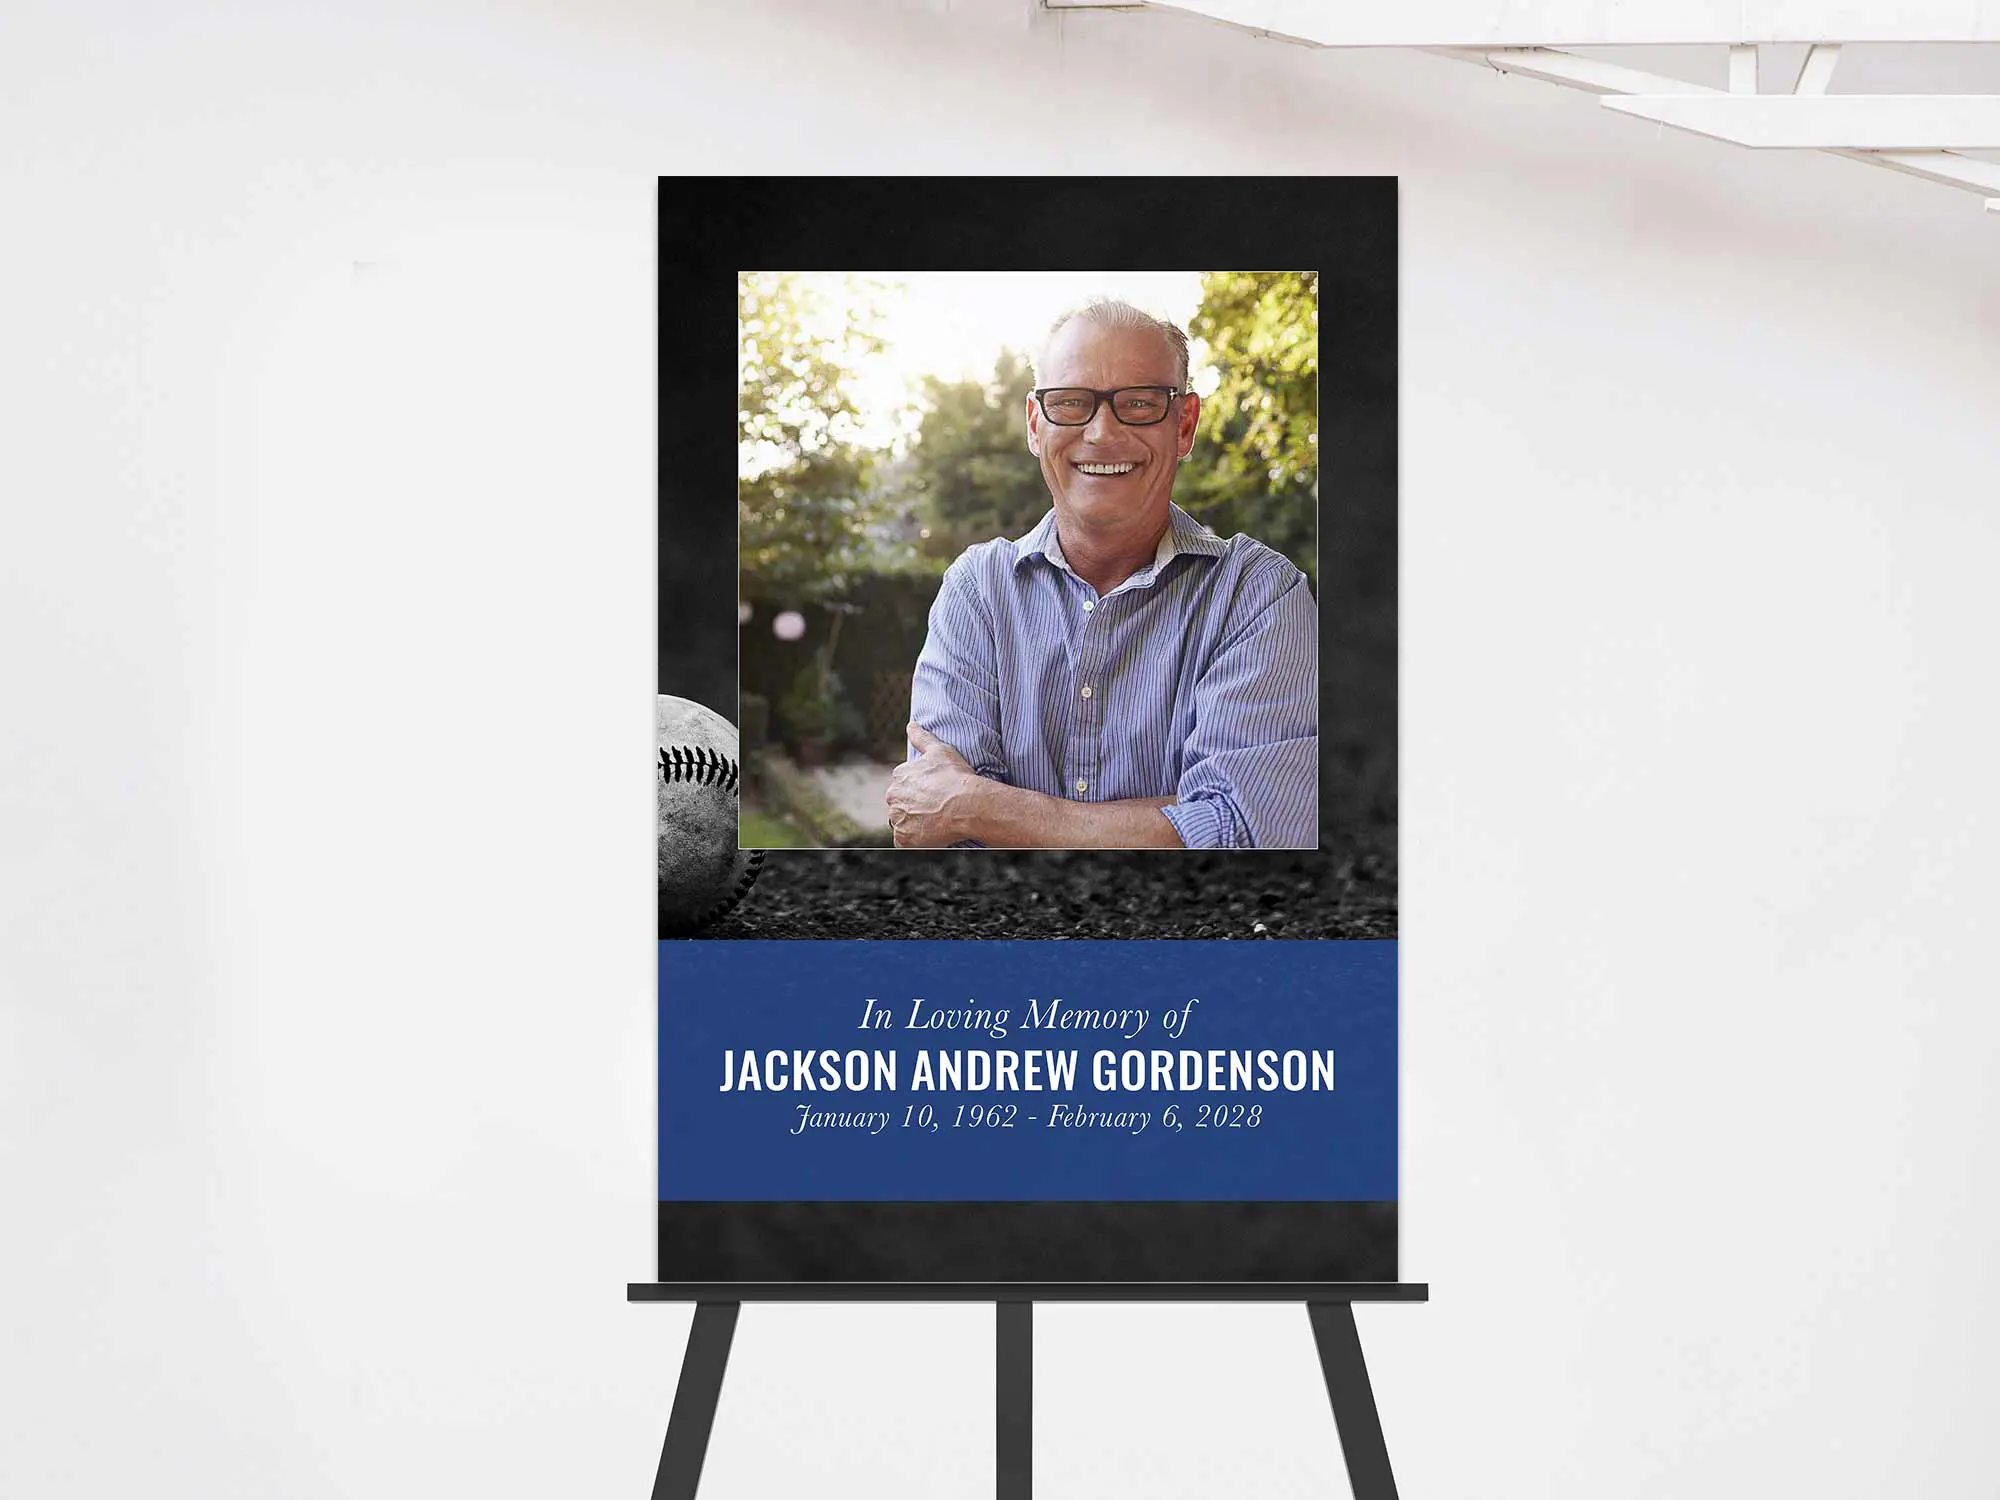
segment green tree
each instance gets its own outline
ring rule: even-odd
[[[866,550],[873,507],[869,498],[870,454],[857,444],[857,414],[848,391],[856,359],[878,347],[865,289],[849,282],[849,310],[839,319],[812,281],[789,273],[745,273],[739,277],[739,516],[741,567],[746,591],[797,603],[840,595]]]
[[[990,381],[924,381],[922,416],[910,457],[907,491],[930,531],[925,547],[929,556],[950,558],[977,541],[1024,532],[1049,509],[1048,493],[1036,462],[1026,447],[1024,406],[1032,383],[1032,366],[1025,354],[1003,349]]]
[[[1222,379],[1204,406],[1197,460],[1180,487],[1180,503],[1222,535],[1242,531],[1285,553],[1311,577],[1315,574],[1318,460],[1317,271],[1296,272],[1214,272],[1204,276],[1202,303],[1188,331],[1204,343]]]

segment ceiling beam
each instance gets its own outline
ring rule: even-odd
[[[1888,95],[1867,96],[1731,95],[1606,97],[1604,108],[1753,149],[1895,150],[2000,148],[2000,96]]]
[[[1836,68],[1841,52],[1841,45],[1835,43],[1813,45],[1803,62],[1792,92],[1800,96],[1818,96],[1826,93]]]
[[[1325,47],[1492,48],[1542,45],[1556,47],[1694,44],[1750,45],[1795,42],[2000,42],[2000,0],[1740,0],[1541,0],[1527,7],[1508,0],[1429,0],[1419,5],[1367,5],[1334,0],[1173,0],[1156,8],[1181,10],[1250,31]],[[1096,0],[1042,0],[1052,10],[1122,8]]]
[[[1755,95],[1759,90],[1759,51],[1756,44],[1744,45],[1731,45],[1728,50],[1728,84],[1730,94]]]
[[[1690,100],[1721,101],[1725,108],[1761,109],[1766,102],[1811,108],[1864,101],[1873,96],[1825,96],[1824,91],[1839,57],[1839,43],[1821,42],[1811,47],[1791,95],[1729,94],[1705,85],[1577,55],[1550,46],[1426,46],[1421,50],[1502,72],[1531,77],[1598,96],[1643,96],[1653,105]],[[1965,156],[1926,140],[1920,148],[1884,149],[1816,144],[1811,147],[1858,162],[1987,196],[1989,209],[1999,202],[2000,165]],[[1303,0],[1183,0],[1170,4],[1155,2],[1137,8],[1189,11],[1237,26],[1224,15],[1299,5]],[[1956,7],[1958,35],[1984,26],[2000,11],[2000,0],[1966,0],[1967,6]],[[1109,5],[1090,0],[1041,0],[1048,9],[1134,9],[1130,4]],[[1259,31],[1278,40],[1328,46],[1293,33]],[[1770,0],[1741,0],[1743,16],[1754,14]],[[1739,61],[1732,69],[1734,83],[1747,83],[1748,67]],[[1930,0],[1907,9],[1921,17],[1931,10]],[[1438,0],[1447,9],[1463,9],[1468,0]],[[1310,7],[1322,22],[1327,18],[1324,0]],[[1627,7],[1646,8],[1653,0],[1626,0]],[[1355,19],[1342,10],[1343,23]],[[1984,105],[1987,96],[1971,96]],[[1394,45],[1417,45],[1404,39]]]
[[[1843,151],[1833,153],[1858,161],[1956,188],[1989,194],[2000,193],[2000,165],[1943,151]]]
[[[1725,100],[1735,97],[1701,84],[1569,54],[1552,48],[1477,49],[1427,49],[1443,56],[1557,84],[1594,95],[1686,96]],[[1987,194],[2000,193],[2000,166],[1940,149],[1881,151],[1834,149],[1831,154],[1952,187]]]
[[[1600,95],[1663,95],[1684,94],[1712,96],[1717,92],[1707,86],[1542,47],[1500,49],[1428,49],[1460,60],[1487,66],[1504,73],[1533,78]]]

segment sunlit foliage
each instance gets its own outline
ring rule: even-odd
[[[870,486],[873,455],[857,444],[858,417],[848,389],[856,360],[877,347],[870,308],[859,296],[838,319],[807,280],[785,273],[746,273],[739,277],[739,543],[745,592],[800,602],[840,595],[852,573],[865,564],[875,506]]]

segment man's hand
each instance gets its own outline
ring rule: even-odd
[[[1159,810],[1174,800],[1165,796],[1094,803],[1073,802],[980,776],[958,752],[913,721],[905,727],[909,743],[920,755],[894,770],[885,795],[895,846],[907,848],[945,848],[969,840],[1000,848],[1133,848],[1182,846],[1177,828]]]
[[[920,757],[900,764],[892,774],[885,794],[895,846],[906,848],[945,848],[965,837],[956,804],[969,793],[976,792],[982,780],[959,753],[913,721],[906,726],[907,740]]]

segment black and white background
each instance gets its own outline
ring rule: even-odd
[[[1059,178],[664,180],[661,185],[660,585],[659,689],[737,714],[735,275],[746,269],[993,270],[1185,269],[1204,265],[1293,266],[1320,270],[1321,841],[1317,851],[1191,852],[1163,859],[1146,852],[771,851],[751,898],[705,934],[717,938],[1394,938],[1396,931],[1396,185],[1388,179],[1170,179],[1110,176]]]

